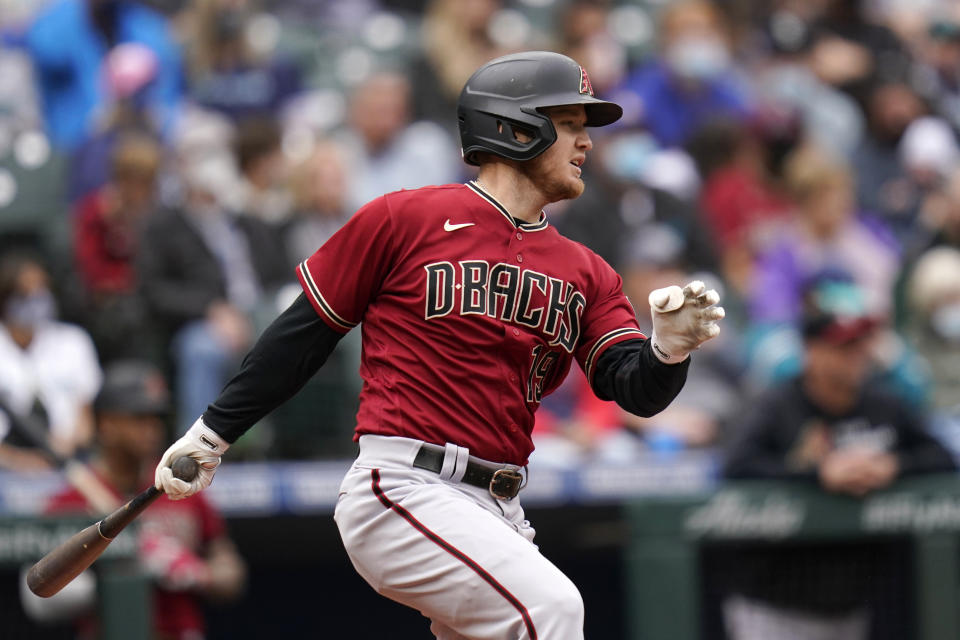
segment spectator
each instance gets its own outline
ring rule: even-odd
[[[93,119],[105,100],[103,77],[105,57],[110,49],[120,43],[135,42],[146,46],[156,55],[158,75],[148,90],[147,99],[163,131],[173,123],[182,92],[181,61],[179,49],[171,36],[166,18],[134,0],[55,0],[39,14],[25,35],[25,44],[33,60],[42,98],[47,130],[56,147],[74,149],[92,128]]]
[[[295,168],[292,178],[292,185],[295,213],[287,225],[284,234],[285,245],[292,267],[309,257],[333,235],[350,217],[352,213],[347,204],[348,173],[344,151],[341,146],[330,140],[324,140],[317,144],[308,158]]]
[[[76,265],[85,300],[86,324],[90,329],[102,359],[106,361],[135,354],[155,355],[151,339],[150,323],[139,295],[135,266],[135,259],[141,245],[143,226],[156,204],[155,185],[162,155],[157,143],[149,137],[128,134],[114,146],[111,161],[111,179],[108,184],[83,199],[78,205],[75,218],[74,245]]]
[[[758,256],[771,245],[777,231],[792,210],[792,204],[784,188],[783,176],[785,161],[800,139],[799,124],[794,114],[780,113],[772,108],[753,118],[749,125],[735,122],[714,122],[699,130],[688,143],[687,147],[698,162],[703,182],[699,200],[703,216],[712,233],[725,281],[742,297],[748,294],[754,265]]]
[[[0,417],[0,466],[17,470],[48,468],[50,462],[12,427],[19,417],[45,427],[52,447],[60,455],[71,456],[84,450],[93,438],[91,403],[100,385],[101,373],[94,344],[88,334],[79,327],[56,321],[56,302],[50,287],[49,274],[39,260],[25,255],[9,254],[0,261],[0,394],[0,402],[5,408]]]
[[[639,104],[631,115],[629,106],[638,102],[626,96],[625,124],[643,124],[664,147],[682,146],[692,133],[711,120],[722,117],[745,120],[750,107],[746,92],[733,73],[729,38],[721,12],[710,2],[703,0],[684,0],[665,8],[659,23],[660,53],[654,60],[628,76],[620,91],[637,96]]]
[[[860,142],[865,125],[863,113],[857,101],[819,78],[812,67],[813,47],[812,3],[779,2],[764,22],[761,44],[750,58],[749,75],[752,88],[756,93],[758,102],[799,114],[804,135],[817,145],[843,157],[849,157]]]
[[[5,80],[0,86],[0,131],[5,132],[20,128],[42,128],[41,106],[37,88],[33,81],[33,70],[29,57],[23,52],[0,44],[0,76]]]
[[[953,17],[944,15],[929,24],[927,45],[921,49],[921,56],[918,73],[926,90],[924,94],[939,115],[949,122],[955,130],[960,130],[960,14]]]
[[[401,189],[455,182],[460,178],[457,159],[458,153],[451,137],[436,124],[428,121],[410,122],[411,86],[406,77],[397,73],[381,72],[373,75],[361,83],[352,94],[349,108],[350,120],[348,128],[338,140],[345,145],[350,168],[349,205],[353,211],[379,195]]]
[[[925,113],[925,106],[911,87],[898,81],[875,85],[868,91],[866,100],[867,132],[850,160],[859,178],[856,195],[860,209],[874,214],[895,233],[902,242],[908,240],[921,202],[921,193],[911,181],[904,166],[900,146],[908,126]]]
[[[803,322],[804,363],[801,375],[776,386],[752,404],[727,453],[724,472],[728,478],[762,478],[816,482],[826,491],[860,497],[890,484],[908,474],[953,470],[953,458],[926,430],[925,419],[898,398],[873,382],[870,376],[870,344],[878,323],[849,293],[823,289],[812,294]],[[866,640],[879,613],[867,607],[868,580],[881,561],[868,546],[789,551],[754,549],[734,564],[734,594],[723,605],[730,640],[835,638]]]
[[[249,34],[250,21],[253,14],[253,3],[248,0],[193,0],[192,4],[185,12],[182,23],[185,27],[182,37],[186,45],[190,96],[201,106],[218,111],[238,122],[248,118],[269,117],[280,111],[286,102],[301,90],[301,73],[297,66],[288,60],[274,55],[272,51],[257,51],[251,45]]]
[[[89,131],[71,157],[67,191],[70,202],[75,202],[107,183],[110,178],[111,163],[110,158],[117,140],[127,135],[160,138],[160,127],[162,123],[156,121],[156,114],[151,111],[149,100],[149,92],[159,73],[157,56],[147,47],[138,43],[122,43],[112,48],[104,61],[104,82],[108,96],[104,105],[98,112]]]
[[[181,427],[185,429],[191,416],[205,408],[211,393],[215,395],[224,384],[234,362],[249,345],[252,335],[252,319],[270,292],[292,280],[284,253],[276,234],[257,218],[236,215],[222,199],[234,192],[237,178],[232,159],[226,151],[188,146],[177,159],[186,194],[183,203],[156,213],[147,220],[145,234],[151,241],[142,246],[139,254],[138,271],[144,297],[151,315],[171,341],[171,353],[176,372],[176,401]]]
[[[955,411],[960,408],[960,368],[957,364],[960,351],[960,246],[939,246],[926,251],[912,268],[907,286],[907,296],[911,311],[910,321],[906,329],[913,343],[932,368],[932,400],[934,408],[940,411]]]
[[[154,638],[180,640],[205,637],[204,606],[205,599],[221,602],[236,598],[244,588],[246,579],[245,565],[229,537],[222,517],[202,495],[181,501],[173,501],[163,496],[138,518],[138,559],[154,584],[152,603]],[[142,361],[126,360],[113,363],[107,367],[104,384],[95,401],[97,446],[90,464],[98,480],[120,505],[152,482],[152,470],[165,439],[165,420],[171,408],[166,384],[159,370]],[[76,513],[100,515],[81,491],[71,487],[53,497],[47,508],[48,513]],[[29,598],[34,602],[25,603],[37,618],[57,607],[58,594],[51,599]],[[77,638],[96,638],[96,621],[89,614],[77,619]]]
[[[238,198],[241,213],[259,218],[272,227],[278,227],[288,220],[292,212],[292,199],[288,187],[286,159],[281,148],[281,130],[271,118],[257,118],[243,121],[238,125],[234,148],[240,174],[239,194]]]
[[[748,305],[749,327],[744,341],[751,384],[757,389],[794,374],[798,368],[802,350],[798,330],[802,316],[804,295],[822,281],[855,284],[868,309],[879,317],[888,318],[893,309],[893,293],[900,266],[900,256],[896,242],[885,228],[857,214],[853,198],[852,176],[847,165],[808,145],[794,152],[787,161],[785,179],[787,192],[796,204],[795,218],[781,229],[770,248],[760,256],[755,267]],[[925,402],[925,377],[914,355],[894,331],[883,331],[885,370],[893,386],[912,402]]]
[[[606,95],[622,82],[627,72],[627,52],[623,44],[612,32],[611,25],[610,4],[602,1],[590,0],[574,0],[561,9],[559,17],[559,34],[561,45],[559,50],[591,70],[590,77],[591,84],[597,94]]]
[[[942,193],[949,188],[948,183],[960,165],[960,150],[955,133],[944,120],[930,115],[915,119],[908,125],[898,146],[898,153],[902,176],[894,183],[900,187],[908,199],[902,217],[894,221],[892,225],[905,249],[909,253],[927,240],[927,221],[922,219],[932,202],[939,199]]]
[[[680,158],[677,165],[667,155],[684,153],[676,150],[660,150],[650,136],[641,130],[624,129],[596,144],[597,159],[584,165],[583,172],[597,184],[597,188],[585,191],[579,199],[551,204],[547,213],[562,234],[589,247],[619,270],[628,264],[637,244],[649,239],[649,248],[669,254],[679,249],[681,258],[691,270],[715,270],[714,239],[701,222],[694,203],[678,194],[685,189],[672,189],[686,180]],[[661,167],[670,167],[676,171],[660,171]],[[690,161],[690,174],[696,174]],[[658,174],[665,180],[659,180],[652,174]]]
[[[960,270],[960,243],[953,245],[936,246],[923,253],[904,276],[904,281],[907,315],[904,331],[911,344],[924,359],[930,369],[930,389],[933,430],[960,460],[960,369],[956,366],[960,352],[960,280],[956,277]]]
[[[934,248],[948,247],[960,250],[960,167],[956,167],[946,179],[924,201],[917,219],[918,223],[910,245],[905,252],[904,264],[899,276],[896,292],[898,305],[896,319],[897,327],[903,329],[914,321],[913,315],[916,311],[908,297],[906,290],[914,268],[919,259]]]
[[[910,282],[914,268],[920,258],[933,249],[940,247],[948,247],[960,250],[960,167],[956,167],[926,199],[921,206],[911,244],[906,247],[903,265],[900,271],[895,291],[897,304],[895,322],[898,329],[910,332],[911,325],[915,327],[919,324],[914,316],[919,312],[915,300],[911,299],[908,289],[913,286]]]
[[[884,25],[876,23],[867,16],[865,9],[867,2],[863,0],[826,0],[820,17],[813,25],[813,39],[810,63],[814,71],[821,80],[856,97],[871,82],[902,82],[907,79],[912,63],[909,53],[894,32]]]
[[[943,180],[949,176],[955,168],[960,167],[960,154],[955,133],[945,120],[931,116],[916,118],[907,126],[899,146],[900,158],[908,178],[924,198],[942,184]]]
[[[876,313],[888,313],[892,307],[892,287],[900,263],[896,246],[889,236],[858,217],[853,196],[853,176],[846,165],[812,147],[805,147],[795,151],[787,161],[785,175],[787,192],[796,203],[795,219],[777,236],[775,244],[759,258],[751,291],[756,292],[750,301],[750,316],[753,322],[763,324],[797,323],[801,316],[804,289],[817,274],[831,271],[848,274],[864,291],[869,308]]]
[[[495,14],[502,8],[503,0],[431,0],[423,17],[423,49],[413,68],[415,113],[417,118],[441,123],[452,135],[457,126],[455,118],[457,99],[464,84],[474,70],[487,61],[510,52],[494,42],[491,36],[490,23]]]

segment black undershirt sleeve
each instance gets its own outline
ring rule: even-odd
[[[296,394],[324,363],[343,335],[331,328],[319,317],[302,292],[295,301],[264,331],[243,361],[239,371],[227,384],[216,399],[203,414],[203,422],[231,443],[272,410]]]
[[[618,343],[608,348],[597,362],[592,385],[597,396],[604,400],[613,400],[626,411],[642,417],[648,417],[660,412],[669,405],[681,390],[686,380],[690,357],[678,364],[664,364],[653,354],[649,339],[634,339]]]

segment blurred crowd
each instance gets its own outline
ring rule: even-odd
[[[105,367],[122,358],[152,362],[170,379],[174,405],[171,434],[184,430],[216,395],[262,328],[300,292],[293,271],[365,202],[387,191],[471,179],[471,169],[460,158],[455,116],[457,94],[472,70],[497,55],[524,49],[550,49],[569,54],[587,69],[597,95],[622,103],[626,115],[618,125],[591,133],[595,145],[584,167],[585,195],[550,206],[547,219],[563,233],[591,247],[618,270],[643,328],[649,328],[647,294],[654,288],[699,278],[720,291],[728,316],[721,335],[695,354],[687,386],[670,408],[654,418],[638,419],[594,398],[579,371],[543,403],[538,415],[534,460],[546,464],[628,460],[639,451],[718,447],[738,442],[754,398],[801,376],[823,337],[843,364],[854,342],[866,365],[846,377],[883,385],[956,454],[960,449],[960,4],[944,0],[0,0],[0,466],[24,470],[51,464],[23,434],[22,423],[41,424],[62,457],[88,449],[95,436],[91,410]],[[303,391],[240,441],[234,458],[311,458],[350,455],[360,336],[351,335]],[[832,320],[811,331],[811,319],[826,314]]]

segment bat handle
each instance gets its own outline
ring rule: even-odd
[[[162,494],[162,491],[154,486],[151,486],[132,499],[125,505],[102,519],[97,525],[100,535],[107,540],[112,540],[134,519]],[[174,476],[182,480],[189,482],[195,478],[199,471],[199,466],[197,462],[188,456],[184,456],[177,459],[172,465]]]
[[[110,514],[97,523],[97,527],[100,534],[105,540],[111,540],[116,537],[131,520],[135,518],[164,492],[152,486],[129,501],[126,505]]]

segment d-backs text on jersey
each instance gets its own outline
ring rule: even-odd
[[[570,354],[574,349],[580,336],[580,318],[586,303],[585,297],[570,283],[535,271],[504,263],[491,264],[484,260],[459,261],[458,266],[446,261],[427,264],[425,320],[431,320],[457,312],[461,315],[485,315],[539,330],[547,337],[549,344],[560,346]]]

